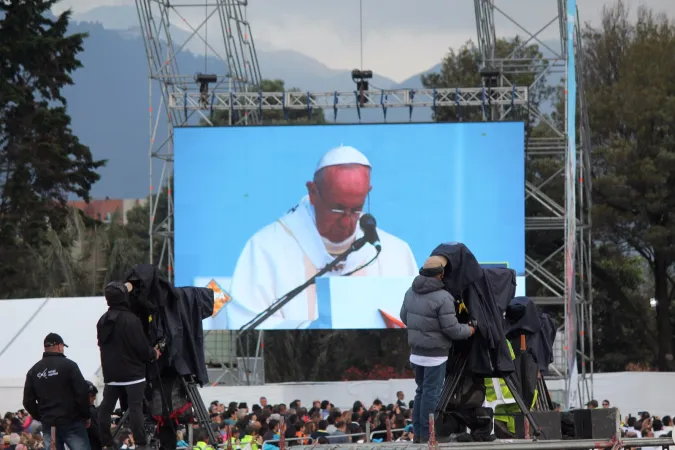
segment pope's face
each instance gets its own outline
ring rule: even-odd
[[[370,190],[370,168],[359,165],[351,166],[330,166],[323,169],[315,181],[307,183],[310,200],[315,209],[317,229],[320,235],[332,242],[341,242],[353,235],[364,206],[365,201]]]

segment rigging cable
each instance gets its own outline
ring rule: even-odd
[[[360,37],[360,69],[363,70],[363,0],[359,0],[359,9]]]

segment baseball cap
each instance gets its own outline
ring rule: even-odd
[[[426,259],[423,266],[424,269],[432,269],[445,268],[448,262],[445,257],[441,256],[434,255]]]
[[[44,347],[50,347],[62,344],[66,347],[69,347],[64,342],[61,336],[55,333],[50,333],[45,337],[44,342]]]

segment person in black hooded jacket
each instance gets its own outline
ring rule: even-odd
[[[132,288],[131,283],[111,282],[105,287],[105,296],[109,309],[99,320],[97,326],[98,344],[100,348],[102,369],[105,386],[98,414],[102,446],[109,447],[114,444],[111,432],[111,416],[118,400],[127,405],[129,416],[129,424],[138,448],[146,446],[147,442],[144,426],[143,401],[145,388],[147,364],[159,358],[161,354],[159,350],[149,344],[140,319],[130,310],[129,293]]]

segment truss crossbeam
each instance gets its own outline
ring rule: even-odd
[[[244,110],[248,111],[267,110],[338,109],[378,108],[470,106],[487,107],[497,105],[509,106],[516,105],[528,105],[528,87],[499,87],[490,89],[478,88],[432,89],[409,89],[374,91],[332,92],[215,92],[207,97],[197,92],[174,92],[169,95],[169,108],[183,111],[208,110]]]
[[[503,74],[530,74],[539,68],[548,66],[548,73],[562,73],[565,69],[565,61],[560,59],[549,59],[544,58],[540,59],[493,59],[486,62],[487,67],[492,67],[498,70]]]
[[[563,306],[565,301],[564,297],[558,297],[552,296],[550,297],[530,297],[530,299],[534,301],[537,305],[546,306]]]

